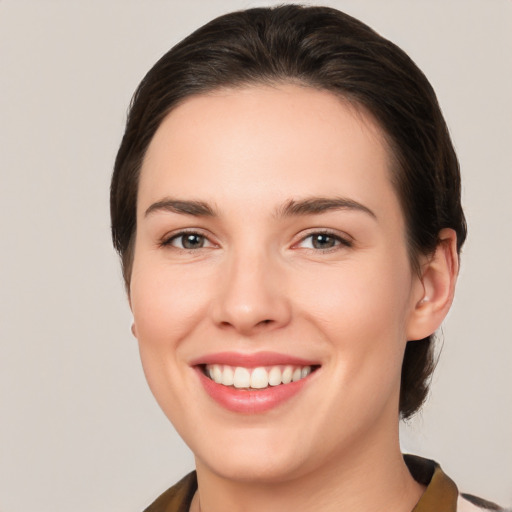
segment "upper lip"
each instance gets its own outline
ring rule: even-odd
[[[266,351],[252,353],[230,352],[219,352],[205,355],[195,359],[190,362],[191,366],[218,364],[223,364],[236,367],[241,367],[252,368],[266,366],[291,365],[298,366],[310,366],[319,365],[318,361],[306,359],[290,355]]]

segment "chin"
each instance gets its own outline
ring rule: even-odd
[[[245,453],[243,457],[237,453],[233,452],[227,454],[223,460],[205,461],[199,460],[196,456],[196,462],[198,466],[207,466],[209,470],[224,479],[241,482],[266,484],[271,483],[285,482],[299,476],[305,472],[304,464],[296,459],[296,457],[287,457],[282,454],[275,454],[274,457],[256,457],[248,458]]]
[[[213,425],[202,435],[198,436],[197,430],[193,436],[188,428],[184,433],[184,438],[190,448],[194,453],[198,469],[202,467],[224,479],[243,482],[262,483],[285,481],[302,472],[306,461],[311,461],[311,455],[305,450],[300,449],[301,443],[297,441],[295,434],[288,429],[278,428],[270,422],[258,428],[240,425],[227,427],[218,425],[216,429]]]

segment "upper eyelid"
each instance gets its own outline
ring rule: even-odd
[[[326,231],[321,231],[315,230],[301,237],[298,241],[293,243],[290,249],[294,251],[303,251],[306,253],[313,254],[319,256],[321,255],[336,254],[342,251],[350,250],[354,248],[354,242],[352,238],[353,237],[343,236],[334,232]],[[336,243],[330,247],[313,247],[301,246],[306,240],[315,235],[325,235],[334,238]],[[309,243],[313,244],[313,240]]]
[[[334,237],[344,242],[352,244],[354,243],[354,238],[347,233],[338,231],[338,230],[327,228],[310,228],[310,229],[302,231],[297,237],[293,244],[294,245],[306,239],[307,238],[316,234],[321,234]]]
[[[167,233],[159,239],[159,245],[170,245],[172,241],[182,236],[189,234],[195,234],[203,237],[211,243],[209,244],[216,245],[219,243],[212,239],[213,237],[199,228],[182,228],[169,233]]]

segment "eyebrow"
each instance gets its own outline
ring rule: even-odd
[[[320,197],[313,197],[300,200],[290,199],[281,207],[276,210],[276,217],[287,217],[296,216],[317,215],[334,210],[353,210],[363,212],[375,219],[378,219],[373,211],[364,205],[352,199],[339,197],[332,198]],[[197,217],[214,217],[218,215],[213,207],[203,201],[187,200],[178,200],[169,198],[165,198],[152,204],[145,212],[146,217],[155,212],[161,211],[189,215]]]
[[[291,216],[314,215],[320,214],[334,210],[353,210],[362,212],[377,220],[376,214],[368,207],[352,199],[340,197],[329,198],[325,197],[314,197],[301,200],[290,200],[283,205],[277,212],[278,216],[285,217]]]
[[[165,198],[152,204],[145,212],[146,217],[151,214],[158,211],[165,211],[180,214],[184,214],[199,217],[211,217],[216,216],[216,212],[211,206],[206,203],[201,201],[185,200],[177,200],[169,198]]]

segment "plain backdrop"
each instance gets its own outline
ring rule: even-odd
[[[171,45],[217,14],[272,2],[229,0],[146,1],[140,0],[0,0],[0,291],[0,512],[94,512],[139,511],[193,466],[192,457],[150,395],[142,373],[117,259],[110,244],[108,194],[111,169],[122,133],[129,99],[145,72]],[[444,346],[425,410],[402,429],[403,449],[437,459],[461,489],[510,506],[512,502],[512,228],[512,2],[508,0],[333,0],[323,2],[357,16],[407,51],[428,76],[436,90],[460,158],[469,231],[455,304],[444,328]]]

